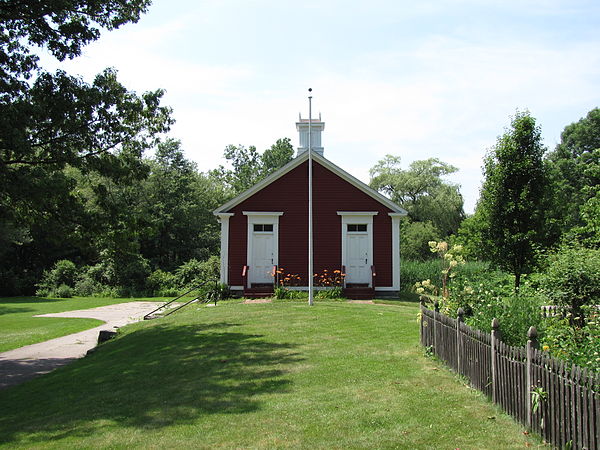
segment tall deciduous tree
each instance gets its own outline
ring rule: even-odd
[[[259,181],[286,164],[293,159],[294,150],[289,138],[278,139],[271,147],[260,154],[254,145],[247,148],[241,145],[236,146],[232,145],[227,146],[224,152],[224,158],[228,161],[231,168],[221,166],[217,169],[211,171],[211,176],[225,184],[230,190],[232,196],[236,195],[253,186]]]
[[[545,222],[544,212],[547,197],[548,179],[543,160],[544,148],[541,141],[541,131],[534,118],[527,112],[517,112],[507,132],[499,137],[496,146],[486,155],[484,169],[484,180],[477,209],[481,219],[477,224],[483,227],[481,231],[484,241],[490,244],[487,249],[488,255],[495,264],[515,275],[515,290],[519,288],[522,274],[530,271],[534,263],[534,255],[536,244],[542,243],[545,238],[543,227]]]
[[[148,232],[141,237],[141,253],[151,261],[153,268],[160,268],[164,270],[173,270],[191,258],[204,260],[218,251],[219,239],[219,226],[212,212],[224,198],[222,189],[206,176],[198,173],[196,164],[184,158],[179,141],[170,139],[159,145],[155,158],[149,161],[151,172],[147,180],[143,183],[141,200],[145,207],[148,224]]]
[[[378,163],[370,170],[371,179],[370,186],[375,189],[387,195],[406,210],[412,222],[431,222],[442,238],[455,233],[464,217],[462,196],[459,191],[459,186],[443,179],[444,176],[454,173],[459,169],[436,158],[414,161],[406,171],[400,168],[400,157],[388,155]]]
[[[590,214],[600,195],[600,108],[595,108],[580,120],[565,127],[561,135],[561,141],[554,150],[549,154],[547,159],[553,184],[554,200],[551,209],[553,222],[559,226],[555,233],[565,235],[574,227],[585,227],[591,225]],[[587,235],[593,240],[595,236]],[[600,235],[594,239],[600,240]]]
[[[62,241],[64,248],[85,226],[80,217],[81,208],[73,192],[75,181],[64,170],[75,167],[84,173],[97,172],[119,181],[144,176],[146,172],[140,158],[144,150],[157,144],[160,134],[167,131],[172,122],[169,109],[160,105],[162,90],[137,95],[118,83],[114,70],[104,70],[91,84],[61,71],[50,73],[43,70],[36,52],[43,48],[60,61],[79,56],[85,45],[99,38],[101,29],[113,30],[127,23],[136,22],[149,5],[150,0],[37,0],[33,1],[5,0],[0,3],[0,229],[10,231],[0,235],[0,250],[6,254],[0,262],[0,280],[13,278],[14,269],[23,274],[30,274],[42,270],[40,266],[55,259],[53,241]]]

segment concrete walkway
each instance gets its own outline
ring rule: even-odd
[[[78,310],[40,315],[36,317],[94,318],[107,322],[97,327],[80,332],[12,350],[0,354],[0,389],[21,383],[27,380],[51,371],[84,356],[89,350],[97,345],[99,330],[112,330],[137,321],[142,320],[143,316],[158,307],[163,302],[130,302],[83,310]]]

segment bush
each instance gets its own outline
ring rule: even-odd
[[[540,334],[543,333],[544,324],[539,307],[544,303],[544,299],[525,277],[519,294],[514,294],[514,276],[500,271],[474,271],[460,272],[450,285],[450,294],[448,298],[440,298],[440,311],[452,317],[456,317],[458,308],[462,308],[465,312],[465,323],[474,328],[486,332],[491,332],[491,322],[495,317],[499,321],[502,341],[508,345],[519,346],[525,345],[527,338],[527,332],[530,326],[535,326]]]
[[[552,355],[573,364],[588,368],[596,372],[600,371],[600,314],[596,307],[583,306],[583,309],[589,319],[581,326],[571,327],[569,317],[553,317],[545,319],[546,325],[544,334],[540,340],[543,349],[547,351]]]
[[[414,285],[418,282],[429,279],[438,286],[441,286],[442,272],[445,263],[440,259],[427,261],[410,261],[402,260],[401,265],[400,274],[401,290],[408,292],[414,291]],[[471,262],[469,261],[455,269],[456,277],[450,284],[451,286],[457,279],[473,279],[480,276],[489,274],[490,270],[490,263],[478,262]]]
[[[105,269],[102,263],[92,266],[84,266],[79,269],[73,288],[73,294],[80,296],[91,296],[112,297],[116,297],[120,296],[118,287],[109,286],[108,279]]]
[[[231,297],[231,293],[230,289],[228,285],[223,283],[208,283],[208,284],[203,291],[202,295],[207,299],[211,301],[218,301],[227,299]]]
[[[195,259],[191,259],[177,268],[175,272],[176,282],[178,287],[183,289],[210,280],[219,279],[220,271],[220,258],[217,256],[211,256],[210,258],[202,262]]]
[[[158,269],[151,273],[147,280],[146,285],[152,295],[157,296],[166,296],[164,297],[177,296],[179,293],[180,289],[178,288],[177,277],[171,273]]]
[[[144,293],[146,280],[150,273],[150,266],[148,260],[139,254],[127,253],[116,251],[104,250],[100,252],[100,262],[88,270],[90,276],[104,286],[108,287],[110,291],[118,291],[117,295],[132,294],[136,295]]]
[[[412,261],[404,260],[401,262],[400,275],[401,290],[409,292],[413,290],[414,285],[418,282],[428,279],[433,281],[437,285],[441,285],[441,281],[443,265],[443,261],[439,259],[427,261]]]
[[[429,221],[425,222],[411,222],[403,221],[401,227],[401,255],[402,259],[421,261],[426,261],[434,258],[429,248],[428,242],[440,239],[441,235],[440,231]]]
[[[525,295],[521,292],[517,295],[513,293],[505,297],[496,295],[493,291],[487,294],[479,292],[478,301],[471,305],[472,311],[470,316],[465,318],[465,323],[474,328],[487,332],[491,332],[491,323],[494,318],[499,320],[501,338],[502,342],[514,346],[524,346],[527,341],[527,332],[531,326],[535,326],[540,334],[544,333],[544,322],[539,308],[543,302],[538,295]]]
[[[98,294],[104,291],[107,287],[98,282],[91,278],[88,274],[84,272],[78,279],[75,284],[74,289],[75,293],[80,296],[90,296]]]
[[[274,291],[274,298],[279,300],[287,298],[287,294],[290,290],[286,288],[281,286],[275,286]]]
[[[557,305],[566,306],[572,310],[572,320],[583,320],[584,312],[582,307],[600,304],[600,256],[600,250],[579,247],[563,246],[555,253],[549,256],[547,267],[541,279],[542,287],[551,303]]]
[[[38,288],[35,295],[42,296],[57,296],[62,298],[62,296],[58,295],[59,289],[61,293],[66,294],[67,292],[66,288],[70,288],[70,294],[65,297],[71,297],[73,292],[72,288],[74,287],[78,273],[77,267],[72,261],[66,260],[58,260],[51,270],[44,271],[41,281],[35,286]]]
[[[276,286],[274,289],[274,298],[280,300],[289,299],[293,300],[296,299],[308,299],[308,292],[304,291],[295,290],[289,289],[283,286]]]
[[[71,298],[73,295],[73,289],[69,286],[65,284],[61,284],[58,288],[55,289],[51,295],[60,298]]]
[[[316,291],[314,297],[318,299],[335,299],[344,298],[343,295],[342,287],[337,286],[329,289],[321,290]]]

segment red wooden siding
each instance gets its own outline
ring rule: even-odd
[[[299,274],[303,280],[307,280],[308,249],[307,238],[308,230],[307,207],[308,198],[307,187],[308,168],[305,162],[230,210],[235,215],[230,219],[229,238],[229,285],[242,286],[241,270],[246,263],[247,239],[247,217],[243,215],[243,211],[271,211],[284,213],[279,219],[279,264],[286,272]],[[315,272],[321,272],[325,269],[331,270],[340,269],[341,259],[341,218],[336,211],[376,211],[380,213],[373,217],[373,242],[374,252],[373,259],[377,272],[376,287],[392,286],[392,250],[391,219],[388,215],[391,210],[318,163],[314,162],[313,169],[313,196],[314,266]]]

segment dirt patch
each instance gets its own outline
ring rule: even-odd
[[[268,298],[263,298],[261,299],[248,299],[244,301],[244,304],[257,304],[268,303],[272,303],[272,299]]]
[[[362,304],[376,304],[371,300],[348,300],[347,302],[349,303]]]

